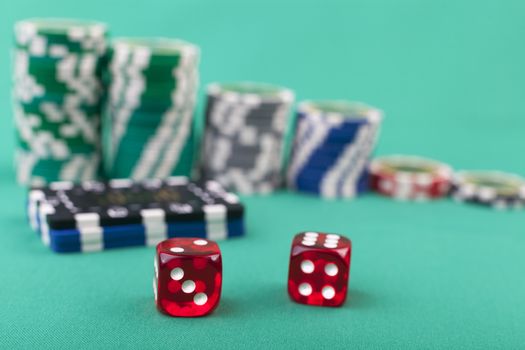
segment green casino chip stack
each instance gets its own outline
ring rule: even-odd
[[[194,45],[177,39],[159,38],[122,38],[114,40],[109,50],[108,79],[108,97],[103,119],[103,159],[106,176],[110,178],[130,178],[136,180],[151,178],[165,178],[172,175],[190,175],[193,156],[193,133],[192,128],[198,82],[199,49]]]
[[[25,185],[39,186],[49,182],[66,180],[75,182],[96,179],[100,163],[100,117],[104,88],[102,82],[102,69],[104,64],[108,31],[106,25],[98,22],[60,19],[30,19],[17,22],[14,29],[15,39],[15,46],[12,53],[13,63],[13,110],[17,133],[17,146],[15,158],[18,182]]]

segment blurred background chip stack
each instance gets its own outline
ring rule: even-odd
[[[409,200],[424,201],[434,199],[443,198],[449,194],[451,180],[453,175],[453,169],[447,164],[434,160],[417,156],[407,155],[390,155],[380,157],[373,159],[370,165],[371,188],[384,196],[391,197],[398,200]]]
[[[490,207],[500,210],[513,209],[522,209],[525,205],[525,179],[519,175],[492,170],[465,170],[454,173],[452,184],[451,194],[452,198],[459,202],[473,203]]]
[[[307,101],[300,104],[298,108],[298,116],[292,154],[288,170],[288,183],[290,188],[303,192],[311,193],[327,198],[351,198],[368,189],[368,163],[376,142],[382,118],[382,111],[360,103],[345,101]]]
[[[87,21],[52,19],[31,19],[18,22],[15,26],[15,46],[12,53],[13,65],[13,108],[17,134],[16,162],[18,183],[37,186],[53,181],[62,180],[78,181],[97,178],[100,162],[100,119],[101,105],[104,91],[101,77],[105,58],[107,37],[107,27],[102,23]]]
[[[240,82],[234,83],[220,84],[216,83],[208,85],[208,95],[204,136],[204,144],[202,152],[201,166],[202,176],[207,179],[214,179],[227,188],[243,194],[262,193],[267,193],[271,192],[281,185],[284,147],[284,138],[289,119],[290,111],[294,98],[293,92],[285,88],[259,83]]]
[[[193,157],[193,146],[192,127],[199,76],[198,72],[199,50],[197,46],[176,39],[160,38],[121,38],[113,41],[109,50],[108,79],[108,97],[104,115],[103,153],[106,176],[112,178],[128,178],[139,180],[150,178],[165,178],[171,175],[190,175]]]

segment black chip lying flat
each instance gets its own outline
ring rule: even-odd
[[[32,189],[29,195],[29,213],[30,219],[34,225],[39,225],[38,208],[41,203],[45,202],[53,207],[53,212],[46,215],[45,220],[50,229],[62,229],[77,228],[80,217],[85,214],[96,214],[96,226],[111,226],[143,223],[143,209],[162,209],[165,222],[175,222],[209,220],[213,217],[216,210],[220,216],[225,215],[228,220],[243,217],[244,208],[236,195],[226,192],[218,183],[211,181],[197,183],[189,181],[186,177],[172,177],[164,180],[148,180],[137,182],[126,179],[112,180],[108,182],[97,182],[91,181],[76,185],[68,182],[55,182],[44,188]]]

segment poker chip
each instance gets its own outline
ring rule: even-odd
[[[12,51],[13,65],[12,80],[13,111],[17,132],[16,164],[18,183],[34,186],[60,180],[79,181],[97,178],[100,162],[100,118],[102,99],[104,92],[102,80],[102,68],[104,64],[108,31],[105,24],[90,21],[55,19],[31,19],[17,22],[14,28],[15,46]]]
[[[109,49],[108,80],[108,99],[104,113],[103,128],[103,158],[106,174],[109,178],[128,178],[139,180],[150,178],[163,178],[174,175],[190,175],[193,156],[193,141],[192,126],[198,82],[199,49],[194,45],[177,39],[159,38],[120,38],[113,41]]]
[[[448,195],[453,172],[449,165],[433,160],[415,156],[396,155],[392,155],[373,159],[370,165],[371,187],[376,191],[381,194],[401,200],[426,200],[439,198]]]
[[[498,209],[518,209],[523,207],[525,203],[525,179],[517,175],[496,171],[459,171],[454,174],[452,181],[452,186],[451,195],[456,201],[474,203],[489,206]]]
[[[37,188],[30,191],[28,197],[28,217],[32,228],[39,233],[43,242],[56,252],[95,251],[135,245],[153,245],[169,237],[200,237],[217,240],[244,235],[244,207],[236,195],[226,192],[217,182],[209,181],[202,183],[191,182],[185,177],[170,177],[164,180],[133,181],[129,179],[117,179],[106,182],[88,181],[77,184],[70,182],[54,182],[43,188]]]
[[[300,104],[298,108],[296,130],[291,157],[289,163],[287,177],[288,186],[297,191],[315,194],[325,198],[352,198],[368,189],[368,174],[367,170],[369,159],[374,147],[382,119],[382,111],[361,103],[345,101],[305,101]]]
[[[282,184],[282,167],[284,147],[284,137],[294,96],[293,92],[287,89],[262,83],[238,82],[236,83],[213,83],[208,86],[208,94],[204,138],[201,159],[201,175],[207,179],[213,179],[229,189],[243,194],[262,193],[270,193]]]

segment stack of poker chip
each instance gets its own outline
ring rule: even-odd
[[[452,181],[452,186],[451,195],[456,201],[474,203],[491,207],[495,209],[521,209],[525,204],[525,179],[517,175],[513,174],[496,171],[459,171],[454,174]]]
[[[159,38],[144,39],[122,38],[113,41],[109,51],[108,80],[109,89],[103,124],[103,153],[106,175],[111,178],[129,178],[137,180],[152,178],[165,178],[172,175],[190,175],[193,155],[192,123],[198,86],[199,49],[193,45],[177,39]]]
[[[129,179],[115,179],[108,182],[100,182],[92,181],[75,184],[68,182],[54,182],[45,187],[31,190],[28,196],[28,215],[32,228],[40,235],[43,242],[55,252],[90,252],[132,246],[154,245],[168,238],[177,237],[197,237],[218,240],[244,235],[244,207],[236,195],[226,192],[218,183],[211,181],[200,183],[191,182],[185,177],[170,177],[164,180],[152,179],[136,182]]]
[[[394,155],[376,158],[370,163],[371,187],[377,192],[390,197],[401,200],[424,200],[440,198],[448,195],[453,172],[449,165],[433,160],[415,156]]]
[[[287,178],[289,187],[298,191],[315,194],[325,198],[351,198],[362,192],[366,191],[368,187],[368,174],[367,169],[370,157],[375,145],[382,118],[382,111],[360,103],[344,101],[325,101],[313,102],[307,101],[299,104],[296,130],[291,157],[289,163]]]
[[[215,83],[209,85],[204,136],[204,145],[202,151],[201,165],[202,177],[209,179],[214,179],[227,188],[243,194],[262,193],[270,193],[282,184],[282,169],[284,146],[284,137],[294,97],[293,92],[287,89],[260,83],[239,82],[222,84]]]
[[[106,25],[97,22],[54,19],[31,19],[17,22],[14,29],[15,37],[15,47],[13,51],[13,110],[17,133],[16,161],[18,182],[25,185],[42,185],[48,182],[62,180],[77,181],[93,179],[98,175],[100,160],[100,122],[101,102],[104,92],[102,81],[102,68],[105,60],[107,33]]]

